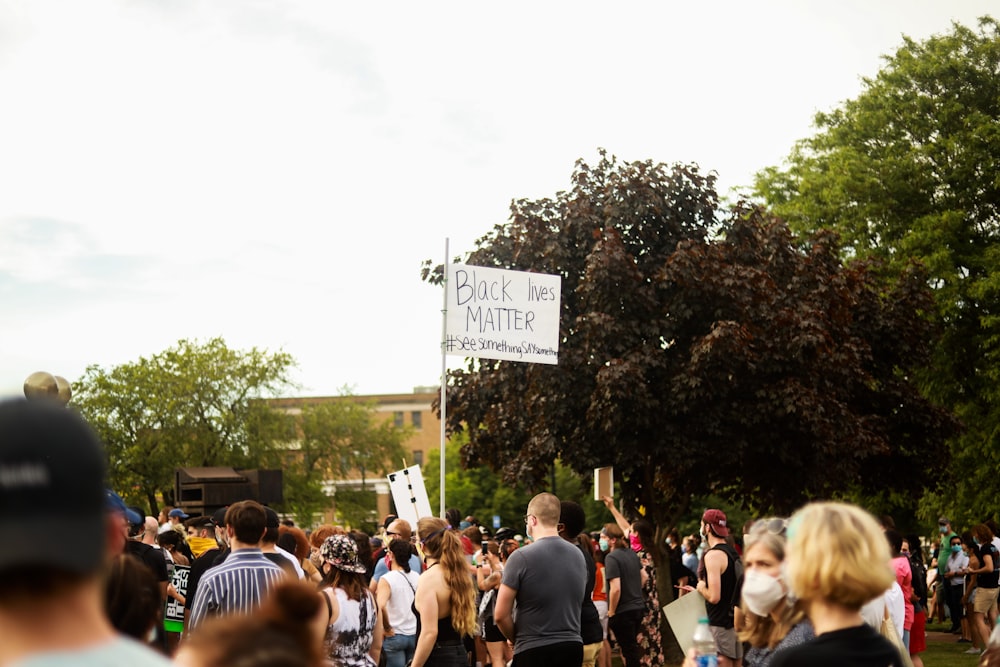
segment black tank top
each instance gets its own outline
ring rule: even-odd
[[[733,560],[738,556],[727,544],[719,544],[709,550],[720,550],[727,556],[727,568],[721,575],[721,594],[718,602],[713,604],[706,600],[705,606],[710,625],[725,628],[734,628],[734,596],[736,584],[736,568]],[[707,582],[707,572],[705,578]]]
[[[452,642],[462,642],[462,637],[457,630],[453,627],[450,614],[446,617],[437,619],[437,627],[438,633],[436,643]],[[419,637],[421,630],[421,617],[416,608],[415,603],[411,603],[411,608],[417,620],[417,626],[416,635]]]

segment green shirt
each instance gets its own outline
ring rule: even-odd
[[[944,575],[947,570],[947,562],[950,551],[950,543],[953,538],[958,536],[953,530],[946,535],[942,535],[941,543],[938,551],[937,564],[937,568],[939,575],[939,579]]]

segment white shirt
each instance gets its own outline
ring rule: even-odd
[[[294,567],[297,575],[300,580],[305,579],[306,577],[304,570],[295,555],[276,545],[275,546],[275,553],[284,557],[290,561]]]
[[[962,569],[968,567],[969,563],[969,558],[964,552],[960,551],[957,553],[950,553],[946,565],[945,572],[954,572]],[[951,577],[948,580],[950,585],[955,585],[964,584],[965,579],[963,575]]]
[[[892,586],[885,594],[886,605],[889,609],[889,613],[896,628],[899,638],[903,637],[904,627],[905,603],[902,589],[898,583],[894,582]]]

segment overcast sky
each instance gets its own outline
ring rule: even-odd
[[[905,35],[921,39],[997,9],[995,1],[961,0],[635,2],[377,3],[132,0],[0,1],[0,395],[17,395],[27,375],[41,369],[76,380],[90,363],[108,367],[161,351],[182,338],[224,337],[231,347],[282,349],[296,357],[302,396],[332,394],[345,385],[362,394],[400,392],[439,382],[442,295],[418,278],[421,260],[443,261],[447,236],[453,255],[463,255],[496,224],[506,222],[511,199],[548,197],[567,187],[575,159],[595,160],[599,146],[626,160],[690,162],[718,172],[722,189],[748,184],[754,171],[780,161],[795,140],[811,133],[812,116],[858,94],[863,76],[872,76]]]

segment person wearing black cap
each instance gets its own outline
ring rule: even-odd
[[[0,533],[11,537],[0,544],[0,664],[10,667],[22,664],[43,664],[47,666],[169,666],[167,660],[150,649],[115,632],[105,614],[103,573],[111,556],[123,548],[122,515],[107,510],[105,488],[106,454],[95,434],[75,412],[52,402],[15,400],[0,403]]]
[[[277,541],[279,534],[280,520],[275,510],[269,507],[263,507],[267,516],[265,533],[261,541],[261,548],[265,557],[283,569],[290,577],[298,579],[304,579],[305,575],[301,565],[293,555],[277,546]]]
[[[214,532],[216,538],[214,547],[202,551],[191,564],[191,569],[188,574],[187,591],[184,605],[185,609],[185,620],[190,617],[191,607],[200,581],[205,572],[215,565],[217,559],[225,557],[228,553],[228,548],[223,550],[224,541],[221,537],[225,530],[225,517],[228,507],[224,507],[215,511],[211,517],[205,517],[206,521],[198,528],[198,536],[207,537]],[[185,631],[188,624],[185,622]]]

